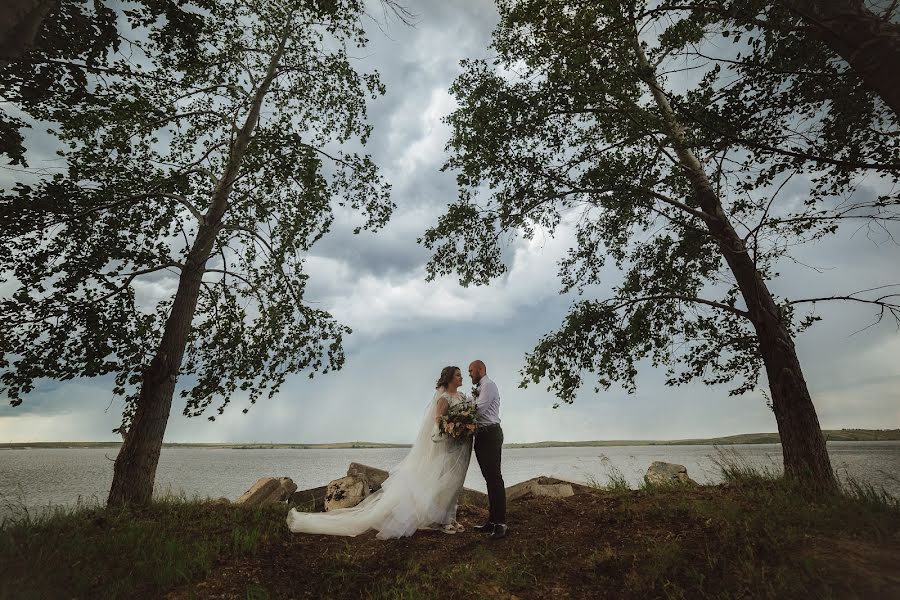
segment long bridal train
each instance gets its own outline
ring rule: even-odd
[[[437,428],[434,416],[437,401],[441,394],[440,390],[434,396],[427,407],[420,430],[410,451],[402,461],[392,469],[380,489],[369,496],[357,506],[323,513],[304,513],[291,508],[287,517],[288,528],[293,532],[348,536],[355,536],[372,529],[377,530],[379,540],[413,535],[416,530],[438,524],[446,524],[455,520],[457,500],[468,468],[471,452],[472,439],[432,441]]]

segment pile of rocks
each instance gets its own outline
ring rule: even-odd
[[[234,503],[250,507],[263,507],[279,502],[286,502],[295,506],[300,506],[309,511],[327,511],[355,506],[379,489],[388,476],[388,471],[354,462],[350,464],[346,475],[323,486],[298,491],[295,483],[288,477],[262,477]],[[507,487],[506,494],[509,503],[520,499],[539,496],[561,498],[595,491],[591,487],[580,483],[552,477],[541,476]],[[660,462],[652,462],[644,478],[647,483],[653,485],[685,484],[696,485],[683,465]],[[463,504],[487,507],[487,494],[464,487],[459,500]]]
[[[370,494],[379,490],[389,474],[387,471],[359,463],[350,463],[346,476],[331,482],[323,488],[318,488],[297,492],[292,501],[308,500],[312,497],[316,502],[312,509],[326,511],[354,506],[363,500]],[[464,487],[460,497],[460,502],[487,506],[487,495]],[[318,490],[323,490],[320,509],[318,494]]]

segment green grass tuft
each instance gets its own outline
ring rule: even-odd
[[[630,486],[625,476],[619,468],[612,464],[608,456],[601,454],[600,459],[601,465],[606,469],[606,482],[602,482],[593,475],[589,473],[584,473],[584,483],[588,486],[601,491],[614,492],[626,492],[631,490]]]
[[[7,519],[0,528],[0,561],[4,566],[4,575],[0,583],[0,598],[57,598],[63,589],[68,597],[101,598],[128,598],[138,594],[153,595],[194,580],[210,572],[218,560],[251,555],[268,539],[285,534],[283,508],[256,510],[179,497],[157,499],[150,507],[113,509],[94,507],[55,508],[39,517],[20,511],[17,518]]]

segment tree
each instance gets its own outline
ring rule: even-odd
[[[798,305],[840,299],[871,303],[884,313],[900,319],[900,304],[889,290],[875,297],[858,292],[825,299],[779,299],[768,288],[792,245],[833,233],[844,219],[863,219],[865,224],[887,228],[898,219],[896,192],[873,199],[854,196],[858,173],[881,174],[889,183],[897,181],[897,122],[885,122],[872,106],[871,92],[854,85],[854,95],[865,100],[851,131],[840,138],[830,129],[842,105],[831,110],[820,94],[815,101],[789,92],[797,81],[761,66],[762,57],[773,56],[752,39],[748,46],[759,51],[745,61],[726,49],[728,32],[686,10],[679,14],[627,0],[595,3],[528,0],[499,3],[501,20],[494,34],[495,62],[469,61],[451,89],[460,106],[448,119],[452,129],[447,168],[457,170],[461,197],[420,240],[433,251],[428,277],[457,272],[463,285],[483,284],[505,272],[499,240],[502,232],[517,231],[529,238],[538,229],[555,232],[564,221],[575,228],[575,244],[562,264],[563,290],[584,293],[601,282],[608,256],[625,273],[608,299],[576,301],[560,330],[542,338],[525,362],[523,386],[549,377],[551,390],[563,401],[572,403],[587,371],[597,375],[597,391],[618,382],[633,392],[639,362],[667,366],[667,384],[735,382],[732,395],[754,390],[764,369],[782,443],[786,473],[826,488],[835,483],[815,410],[794,345],[794,336],[820,318],[796,313]],[[806,202],[782,201],[784,189],[791,180],[805,181]],[[676,90],[674,73],[690,72],[683,90]],[[455,232],[472,232],[463,242]]]
[[[808,33],[827,45],[847,62],[851,67],[892,109],[896,115],[900,117],[900,87],[896,83],[896,74],[900,69],[900,25],[896,20],[897,2],[891,2],[880,14],[876,14],[860,0],[831,0],[823,1],[801,0],[790,0],[786,2],[789,10],[801,18]]]
[[[895,73],[900,71],[900,26],[897,22],[897,2],[890,2],[880,10],[868,7],[865,3],[857,0],[782,0],[778,2],[728,0],[711,2],[662,2],[653,10],[681,12],[688,8],[703,18],[750,30],[765,30],[768,44],[796,37],[804,38],[805,42],[818,41],[849,66],[852,71],[891,108],[895,115],[900,116],[900,86],[896,85]]]
[[[88,104],[103,102],[95,92],[94,82],[98,76],[113,74],[119,77],[145,77],[133,64],[121,60],[122,44],[129,45],[132,31],[122,31],[116,11],[102,2],[93,2],[88,6],[86,0],[14,0],[0,16],[0,98],[30,115],[66,104],[74,109]],[[169,47],[194,45],[196,29],[202,20],[201,15],[184,10],[176,0],[148,0],[137,3],[144,21],[159,21],[157,27],[166,31]],[[27,166],[22,130],[30,126],[23,118],[3,111],[0,115],[0,156],[5,155],[13,165]]]
[[[44,20],[53,8],[53,0],[9,0],[0,11],[0,60],[21,56],[33,45]]]
[[[708,112],[701,103],[690,108],[676,101],[671,106],[680,119],[706,132],[752,148],[757,154],[756,167],[766,170],[765,177],[791,171],[796,163],[806,165],[816,185],[809,190],[816,199],[840,195],[847,180],[867,174],[894,173],[900,168],[895,137],[898,115],[874,91],[862,74],[805,27],[795,12],[782,4],[745,2],[704,6],[656,5],[648,10],[648,16],[676,13],[686,46],[677,49],[678,55],[689,61],[686,71],[697,70],[711,61],[728,67],[729,85],[716,91],[714,98],[723,105],[717,112]],[[827,215],[827,220],[833,222],[893,215],[887,208],[894,203],[889,193],[865,202],[856,199],[843,205],[844,211]],[[821,219],[819,211],[806,217]],[[770,117],[761,124],[758,114]],[[707,31],[714,39],[704,40]]]
[[[304,301],[304,254],[331,226],[333,209],[340,206],[360,212],[359,230],[380,228],[392,211],[388,188],[369,157],[352,150],[367,139],[366,102],[384,92],[377,73],[358,74],[350,63],[349,49],[365,46],[361,1],[305,2],[291,0],[195,1],[195,44],[173,43],[165,21],[138,7],[121,13],[144,36],[89,82],[94,101],[69,109],[63,100],[23,106],[32,116],[57,125],[55,134],[66,143],[66,171],[33,185],[20,185],[3,197],[0,272],[13,279],[17,291],[0,302],[0,383],[16,406],[39,377],[66,379],[114,374],[114,394],[125,398],[122,428],[124,440],[116,460],[108,504],[145,504],[151,500],[157,462],[176,386],[181,381],[186,416],[200,416],[218,398],[220,415],[236,393],[246,394],[249,404],[276,393],[289,373],[329,371],[343,365],[342,338],[349,330]]]

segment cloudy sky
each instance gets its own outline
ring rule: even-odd
[[[501,415],[507,441],[614,439],[677,439],[776,430],[774,418],[759,393],[729,398],[726,387],[664,387],[661,374],[644,367],[634,396],[616,389],[597,395],[586,389],[575,404],[553,409],[554,398],[541,386],[517,388],[524,356],[541,336],[557,328],[573,298],[559,295],[556,263],[572,242],[571,231],[564,227],[554,236],[514,243],[509,249],[510,273],[488,287],[462,289],[453,278],[425,283],[424,266],[429,254],[414,242],[456,196],[454,174],[440,172],[449,131],[441,121],[455,106],[447,91],[459,70],[459,59],[489,57],[488,43],[498,15],[491,0],[435,1],[408,3],[419,16],[413,29],[395,23],[382,30],[372,27],[372,45],[358,66],[379,69],[389,92],[369,109],[375,129],[369,149],[392,185],[397,210],[387,229],[353,237],[349,220],[340,215],[331,234],[316,246],[307,263],[312,282],[307,297],[353,328],[344,370],[310,381],[303,375],[290,379],[274,401],[262,401],[245,415],[240,397],[217,422],[184,418],[176,401],[165,439],[174,442],[320,442],[362,440],[380,442],[410,442],[440,369],[450,363],[464,368],[474,358],[483,358],[502,393]],[[872,320],[873,312],[859,306],[839,305],[821,308],[825,320],[798,339],[798,349],[823,428],[900,428],[900,335],[890,322],[853,334]],[[60,383],[43,381],[20,408],[0,404],[0,442],[55,440],[113,440],[122,405],[112,399],[109,378]],[[900,247],[849,228],[825,242],[801,249],[798,260],[819,270],[787,263],[772,287],[776,295],[806,297],[850,292],[900,280]],[[0,187],[6,187],[17,174],[0,168]]]

